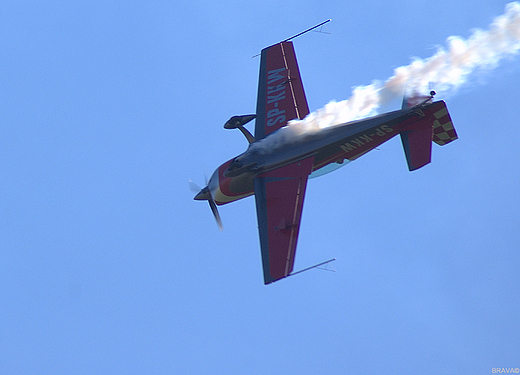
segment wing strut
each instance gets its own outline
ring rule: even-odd
[[[297,37],[315,29],[331,21],[331,19],[329,19],[325,21],[308,29],[293,36],[283,41],[283,42],[287,42]]]
[[[288,276],[291,276],[316,268],[323,270],[334,272],[336,272],[336,271],[332,265],[331,266],[332,270],[327,268],[319,268],[319,267],[324,265],[328,265],[332,262],[336,260],[336,258],[332,258],[332,259],[325,261],[310,267],[308,267],[299,271],[289,274]]]
[[[331,19],[329,19],[316,25],[306,30],[295,35],[280,42],[281,43],[287,42],[293,39],[306,33],[316,29],[321,26],[322,26],[331,21]],[[322,31],[323,27],[317,32],[328,34],[330,34],[330,32]],[[253,56],[251,57],[254,58],[259,56],[261,55],[260,53]]]

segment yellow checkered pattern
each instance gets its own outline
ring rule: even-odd
[[[439,145],[445,145],[459,138],[457,135],[450,117],[448,113],[447,108],[445,107],[434,114],[436,119],[433,126],[433,141]]]

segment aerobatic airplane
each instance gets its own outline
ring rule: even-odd
[[[363,119],[329,127],[297,137],[285,137],[280,132],[287,132],[292,125],[287,123],[293,119],[304,119],[309,110],[291,38],[262,50],[261,56],[256,115],[234,116],[223,126],[227,129],[239,129],[247,138],[249,146],[245,152],[226,162],[216,169],[205,187],[195,196],[194,200],[207,200],[221,230],[223,225],[216,207],[250,196],[255,195],[264,279],[264,283],[268,284],[292,275],[303,204],[308,178],[325,174],[356,159],[386,141],[399,134],[401,138],[409,170],[413,171],[431,162],[432,141],[442,146],[458,138],[444,101],[433,101],[433,91],[426,97],[404,98],[402,109]],[[256,118],[254,135],[244,128],[245,124]]]

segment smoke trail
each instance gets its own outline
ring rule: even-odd
[[[520,2],[513,2],[506,5],[504,14],[494,19],[488,30],[476,30],[467,40],[453,35],[447,39],[448,49],[440,47],[434,55],[427,59],[416,59],[409,65],[394,69],[394,75],[384,82],[375,82],[367,86],[359,86],[354,88],[351,98],[345,101],[329,103],[326,107],[311,114],[320,122],[320,128],[364,117],[375,113],[380,105],[403,96],[406,88],[407,94],[425,94],[429,91],[428,87],[431,82],[439,93],[449,93],[454,91],[467,81],[470,75],[479,70],[495,68],[501,59],[519,52],[520,48]],[[321,125],[322,117],[325,121]]]
[[[476,30],[469,38],[465,39],[453,35],[447,39],[447,49],[440,47],[434,55],[426,59],[416,59],[409,65],[396,68],[393,76],[383,82],[376,81],[369,85],[355,87],[350,98],[339,102],[332,101],[323,108],[311,113],[302,120],[293,120],[285,127],[280,129],[271,136],[253,144],[253,149],[265,152],[300,136],[332,126],[376,114],[379,106],[404,95],[425,94],[429,92],[429,83],[433,84],[437,92],[446,94],[453,92],[468,80],[471,74],[480,70],[495,68],[501,59],[518,53],[520,49],[520,2],[516,1],[506,5],[504,14],[494,19],[488,30]]]
[[[408,83],[413,91],[425,93],[430,80],[440,92],[452,92],[466,82],[470,74],[480,69],[494,69],[504,57],[518,53],[520,46],[520,2],[514,2],[506,5],[506,12],[494,20],[487,31],[477,30],[466,40],[453,36],[448,38],[448,50],[440,48],[435,55],[425,60],[417,60],[408,66],[397,68],[393,77],[386,81],[381,91],[381,97],[386,95],[393,96],[403,92],[403,85]]]

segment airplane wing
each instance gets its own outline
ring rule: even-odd
[[[276,130],[286,125],[288,121],[296,118],[303,119],[309,112],[309,111],[292,42],[282,42],[261,50],[261,57],[260,70],[257,101],[255,135],[255,139],[259,140]]]
[[[314,156],[308,158],[259,175],[254,180],[254,185],[260,240],[264,277],[264,283],[268,284],[290,275],[293,269],[297,241],[305,192],[308,176],[312,171]]]

